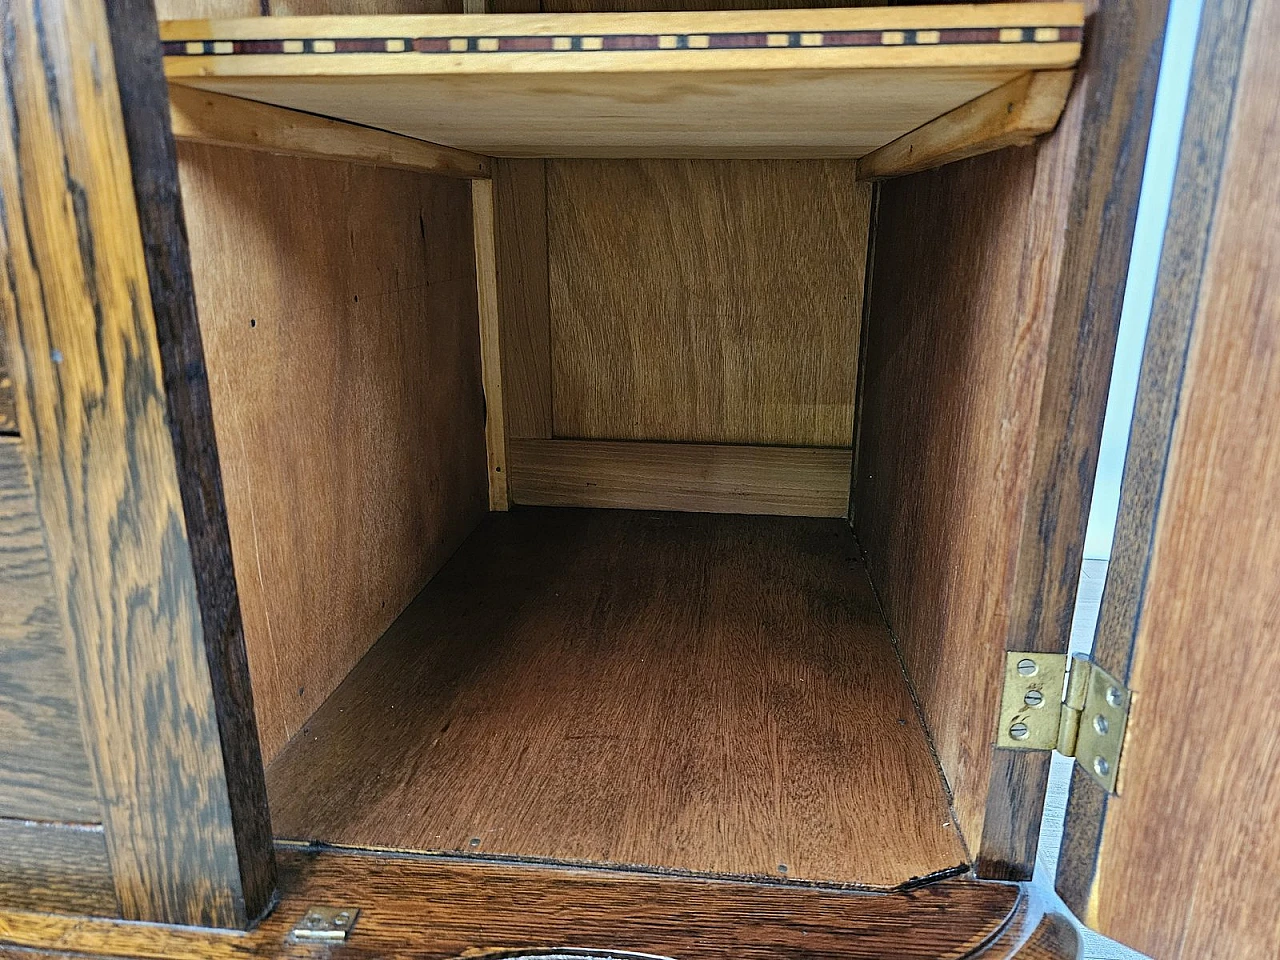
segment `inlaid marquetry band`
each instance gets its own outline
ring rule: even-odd
[[[962,46],[1000,44],[1036,44],[1081,41],[1081,27],[1034,27],[871,30],[737,32],[711,33],[414,37],[398,37],[168,41],[161,44],[166,57],[222,55],[305,54],[461,54],[681,50],[716,50],[817,47]]]

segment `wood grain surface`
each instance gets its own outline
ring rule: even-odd
[[[411,138],[247,100],[172,85],[169,90],[170,122],[176,140],[261,151],[281,155],[311,157],[465,178],[487,177],[491,166],[488,158]]]
[[[1037,173],[1055,191],[1069,188],[1068,215],[1058,215],[1065,225],[1039,417],[1005,648],[1063,653],[1068,647],[1086,530],[1129,263],[1164,38],[1168,3],[1119,0],[1090,7],[1090,44],[1077,76],[1074,117],[1070,107],[1054,137],[1042,146]],[[989,795],[977,866],[981,875],[1005,879],[1029,878],[1034,860],[1049,765],[1047,755],[996,749],[993,753]]]
[[[103,805],[105,837],[121,913],[131,919],[237,927],[246,925],[265,908],[274,881],[262,779],[250,711],[239,636],[238,612],[221,517],[216,460],[193,314],[180,284],[185,267],[171,139],[163,123],[129,121],[164,115],[166,101],[150,4],[113,3],[114,31],[97,0],[33,3],[22,0],[3,7],[5,88],[0,105],[0,189],[6,199],[0,234],[7,271],[0,295],[14,375],[22,443],[28,448],[59,608],[69,640],[86,741]],[[113,50],[120,49],[123,72],[117,77]]]
[[[574,506],[821,517],[843,517],[848,511],[851,456],[849,449],[746,446],[707,444],[553,440],[511,441],[509,461],[512,496],[515,503],[546,506]]]
[[[468,183],[443,177],[183,144],[181,172],[201,319],[263,752],[273,757],[465,537],[487,508],[484,418]]]
[[[526,509],[491,515],[267,770],[277,836],[352,845],[817,881],[886,888],[963,867],[967,858],[950,817],[945,795],[846,525],[842,521],[581,510]]]
[[[1280,941],[1280,908],[1274,895],[1274,864],[1280,861],[1280,740],[1268,718],[1280,705],[1272,675],[1277,668],[1275,567],[1280,560],[1280,542],[1272,518],[1280,503],[1280,425],[1275,414],[1280,397],[1280,226],[1280,188],[1270,174],[1280,142],[1280,108],[1274,99],[1280,68],[1266,38],[1280,28],[1280,4],[1268,0],[1206,6],[1201,23],[1178,165],[1126,463],[1113,565],[1102,601],[1095,656],[1134,693],[1116,796],[1106,798],[1077,776],[1068,811],[1058,888],[1086,920],[1103,932],[1162,959],[1274,957]]]
[[[0,952],[4,942],[39,947],[54,944],[77,953],[108,953],[143,960],[238,960],[243,957],[309,960],[327,949],[287,942],[287,933],[312,903],[357,904],[363,909],[347,943],[333,953],[358,960],[389,957],[422,960],[556,948],[631,951],[697,960],[716,960],[728,956],[759,960],[798,955],[816,960],[956,960],[967,957],[1006,960],[980,951],[1020,914],[1026,898],[1016,885],[950,879],[905,893],[867,894],[782,885],[679,879],[506,864],[477,864],[434,858],[326,852],[281,847],[281,906],[252,933],[230,936],[182,928],[67,919],[32,913],[0,912]]]
[[[985,948],[974,955],[975,960],[1078,960],[1081,956],[1081,938],[1072,922],[1065,915],[1053,911],[1047,903],[1047,897],[1036,886],[1026,885],[1012,917],[1000,932]]]
[[[1027,150],[1010,149],[882,185],[867,322],[864,394],[853,517],[917,688],[955,798],[962,830],[977,850],[979,874],[1003,878],[1031,877],[1048,768],[1047,754],[993,749],[1004,650],[1066,651],[1162,41],[1164,5],[1115,3],[1091,16],[1089,50],[1057,132]]]
[[[545,160],[500,160],[494,160],[493,173],[495,196],[500,338],[506,424],[510,439],[549,439],[553,435],[552,414],[551,344],[549,301],[546,178]]]
[[[1004,658],[1005,628],[1014,580],[1018,534],[1024,516],[1038,400],[1044,374],[1058,230],[1064,211],[1038,202],[1036,153],[1009,150],[881,184],[870,285],[853,508],[853,523],[914,684],[954,795],[962,832],[974,843],[981,837]]]
[[[16,435],[18,431],[16,410],[13,392],[13,384],[8,357],[8,350],[2,330],[0,330],[0,435]]]
[[[167,58],[168,76],[179,83],[387,130],[488,155],[519,157],[699,157],[710,158],[855,157],[863,155],[1030,70],[1071,68],[1080,54],[1081,6],[1072,2],[815,10],[568,14],[517,17],[500,13],[414,18],[277,18],[265,33],[261,19],[168,21],[164,37],[173,41],[373,38],[587,36],[586,46],[541,51],[523,40],[519,57],[479,55],[405,56],[380,52],[349,52],[336,59],[322,52],[190,55],[182,45]],[[801,43],[785,46],[702,41],[711,33],[730,40],[741,33],[786,37],[825,32],[834,38],[864,31],[880,43]],[[916,30],[992,30],[990,42],[901,42]],[[663,48],[595,46],[602,36],[635,34],[653,38],[687,34],[692,39]],[[1035,28],[1072,30],[1060,40],[1030,40]],[[994,41],[999,30],[1016,31],[1003,42]]]
[[[32,910],[71,915],[118,917],[120,913],[112,877],[104,832],[101,825],[52,823],[0,818],[0,902],[5,910]],[[4,923],[0,919],[0,953],[3,953]]]
[[[169,106],[168,87],[163,81],[152,0],[113,0],[107,11],[123,111],[123,121],[164,382],[166,404],[203,627],[205,650],[226,775],[235,843],[245,887],[246,917],[250,923],[269,906],[275,882],[274,858],[259,743],[212,411],[203,343],[198,319],[175,143],[165,118]],[[184,722],[180,712],[173,722]]]
[[[1028,146],[1037,137],[1052,130],[1062,114],[1074,75],[1074,70],[1029,72],[941,116],[859,159],[857,169],[859,179],[882,179],[918,172],[1011,146]]]
[[[17,438],[0,438],[0,605],[0,775],[0,817],[40,820],[101,821],[102,811],[82,735],[78,703],[46,547],[28,471]]]
[[[850,444],[858,331],[870,189],[854,182],[853,165],[847,162],[556,161],[547,167],[554,433],[556,437],[838,447]]]

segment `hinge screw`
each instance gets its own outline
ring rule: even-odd
[[[1106,735],[1109,729],[1109,724],[1106,718],[1100,714],[1093,719],[1093,726],[1099,735]]]
[[[1028,706],[1037,707],[1041,706],[1044,701],[1044,695],[1038,690],[1028,690],[1024,697],[1024,701]]]
[[[1101,777],[1106,777],[1110,771],[1110,765],[1106,759],[1100,756],[1094,758],[1093,764],[1095,772]]]
[[[1118,688],[1111,686],[1106,690],[1105,698],[1108,704],[1115,708],[1120,708],[1123,704],[1123,694]]]
[[[1017,667],[1018,673],[1023,676],[1034,676],[1037,672],[1037,666],[1035,662],[1027,657],[1018,662]]]
[[[1026,739],[1029,735],[1029,728],[1027,724],[1023,722],[1015,722],[1009,729],[1009,734],[1013,739],[1021,741]]]

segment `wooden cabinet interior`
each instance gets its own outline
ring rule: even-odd
[[[1045,145],[962,164],[879,188],[858,179],[903,173],[1026,140],[1058,122],[1079,45],[1080,7],[1067,4],[606,16],[438,17],[176,22],[162,25],[187,220],[260,733],[279,836],[349,845],[814,880],[883,890],[969,867],[983,837],[992,726],[1005,607],[1028,497],[1038,403],[1053,338],[1052,300],[1080,113]],[[715,123],[679,99],[613,127],[582,104],[617,82],[642,106],[676,70],[689,90],[751,70],[770,84],[720,90]],[[557,36],[736,36],[742,43],[672,67],[644,52],[573,40],[550,74]],[[801,89],[874,91],[879,115],[847,99],[814,140],[793,125],[819,115],[797,103],[758,103],[794,76]],[[794,579],[817,560],[813,520],[851,514],[858,535],[825,558],[826,587]],[[752,523],[551,511],[544,506],[757,514]],[[446,44],[440,57],[366,46],[384,34]],[[539,85],[544,75],[578,91],[568,124]],[[736,141],[735,95],[774,126]],[[915,715],[894,651],[905,656],[937,746]],[[544,35],[552,46],[495,60],[488,47]],[[823,47],[807,38],[862,26],[865,44]],[[506,117],[466,107],[467,90],[481,91]],[[886,609],[865,590],[862,549]],[[335,124],[350,119],[438,143]],[[810,720],[804,730],[782,717],[800,703]],[[778,630],[751,629],[736,603]],[[539,110],[494,91],[536,94]],[[454,133],[469,124],[508,141]],[[481,518],[511,504],[511,521]]]
[[[1015,888],[954,877],[1024,876],[1034,854],[1037,761],[1003,758],[990,749],[999,656],[1013,642],[1052,650],[1068,583],[1101,406],[1089,380],[1105,368],[1110,341],[1071,297],[1117,285],[1069,266],[1102,262],[1095,240],[1104,211],[1136,208],[1124,157],[1141,155],[1145,104],[1135,50],[1157,33],[1102,32],[1089,50],[1111,113],[1072,102],[1056,132],[1080,48],[1079,4],[579,14],[580,0],[546,0],[532,20],[390,5],[277,0],[236,14],[344,14],[325,20],[211,20],[164,27],[174,97],[167,99],[147,0],[72,0],[47,36],[26,0],[4,60],[11,84],[6,191],[43,215],[6,223],[6,250],[15,252],[5,334],[17,347],[15,414],[45,536],[17,575],[39,608],[41,560],[50,561],[94,784],[80,822],[17,823],[22,758],[5,757],[0,883],[38,892],[30,906],[196,925],[252,926],[276,887],[266,788],[277,836],[349,848],[317,859],[281,841],[286,904],[344,871],[406,924],[439,898],[440,871],[485,900],[465,917],[491,928],[495,890],[613,917],[634,893],[667,912],[632,945],[663,947],[684,890],[707,896],[688,919],[712,940],[754,908],[788,915],[758,934],[772,948],[814,921],[912,927],[901,954],[1069,953],[1059,925],[1039,923]],[[88,623],[123,577],[179,591],[182,604],[136,624]],[[99,924],[66,929],[33,913],[3,920],[5,940],[98,950]],[[108,948],[158,956],[209,946],[193,933],[113,926]],[[116,544],[101,479],[130,484],[116,511],[139,505],[138,537]],[[227,15],[237,3],[165,0],[162,17]],[[23,535],[26,488],[6,476],[3,520]],[[52,772],[30,763],[31,783],[57,775],[85,788],[75,761]],[[970,899],[978,912],[940,932],[931,922]],[[263,941],[218,939],[235,956],[273,950]],[[68,298],[69,309],[47,310],[35,279]],[[161,705],[144,696],[150,681],[175,685]],[[697,936],[669,944],[673,955],[698,955]],[[58,484],[59,470],[94,478],[82,488]],[[108,383],[72,382],[66,372],[100,371]],[[493,942],[519,948],[519,923]]]

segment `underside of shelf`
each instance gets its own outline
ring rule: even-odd
[[[363,16],[173,21],[161,24],[166,73],[172,83],[334,118],[476,153],[493,156],[778,158],[864,156],[1028,74],[1068,71],[1079,58],[1083,13],[1078,2],[912,7],[626,14]],[[1067,88],[1061,85],[1055,104],[1036,110],[1037,133],[1056,122]]]
[[[268,787],[277,837],[345,845],[818,882],[882,889],[963,869],[968,858],[950,814],[946,793],[846,522],[820,519],[527,508],[489,517],[268,768]]]

